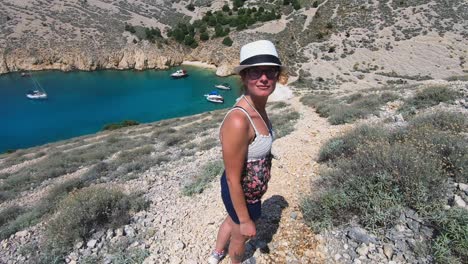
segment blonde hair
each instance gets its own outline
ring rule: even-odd
[[[283,85],[287,84],[289,76],[287,70],[281,70],[278,77],[278,83],[282,84]]]

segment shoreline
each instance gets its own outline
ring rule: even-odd
[[[183,61],[180,65],[194,66],[197,67],[209,69],[217,70],[217,67],[215,65],[199,61]]]

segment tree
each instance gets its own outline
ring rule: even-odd
[[[217,25],[215,28],[215,37],[220,37],[224,35],[224,30],[222,26],[221,25]]]
[[[204,32],[200,34],[200,40],[205,41],[209,39],[209,34],[206,32]]]
[[[217,21],[216,17],[212,16],[210,16],[207,22],[208,25],[212,27],[216,26],[217,22]]]
[[[184,44],[188,46],[191,46],[194,41],[195,41],[193,37],[189,35],[186,35],[184,39]]]
[[[244,2],[243,0],[234,0],[233,2],[233,6],[238,8],[243,6]]]
[[[300,4],[298,0],[293,0],[292,5],[293,3],[293,7],[295,10],[299,10],[301,8]]]
[[[180,42],[184,41],[185,35],[182,31],[181,29],[177,28],[172,31],[172,36],[176,41]]]
[[[318,1],[314,1],[312,5],[313,8],[317,8],[319,4]]]
[[[185,7],[190,11],[194,11],[195,9],[194,5],[191,3],[190,3]]]
[[[233,42],[231,38],[229,37],[225,37],[222,42],[224,45],[228,46],[232,46]]]
[[[229,12],[230,10],[229,6],[226,4],[224,6],[223,4],[222,10],[225,12]]]

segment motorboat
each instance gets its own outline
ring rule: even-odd
[[[187,77],[188,75],[188,73],[183,69],[179,69],[181,70],[178,70],[170,75],[172,76],[170,77],[176,78],[180,78]]]
[[[230,90],[231,88],[229,84],[227,83],[221,83],[223,84],[219,84],[215,85],[216,88],[224,90]]]
[[[216,103],[224,103],[224,99],[217,91],[213,91],[208,94],[205,95],[206,99],[211,102]]]
[[[38,90],[34,90],[29,92],[25,95],[30,99],[47,99],[47,93],[46,93],[43,91]]]

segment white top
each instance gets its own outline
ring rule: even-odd
[[[260,134],[255,125],[252,119],[246,110],[238,106],[228,111],[221,124],[221,127],[226,118],[231,112],[235,110],[239,110],[245,113],[253,127],[255,132],[255,139],[249,144],[248,149],[247,161],[250,161],[262,159],[269,155],[271,151],[272,145],[274,138],[274,134],[272,130],[271,125],[267,126],[269,130],[269,135],[264,135]]]

